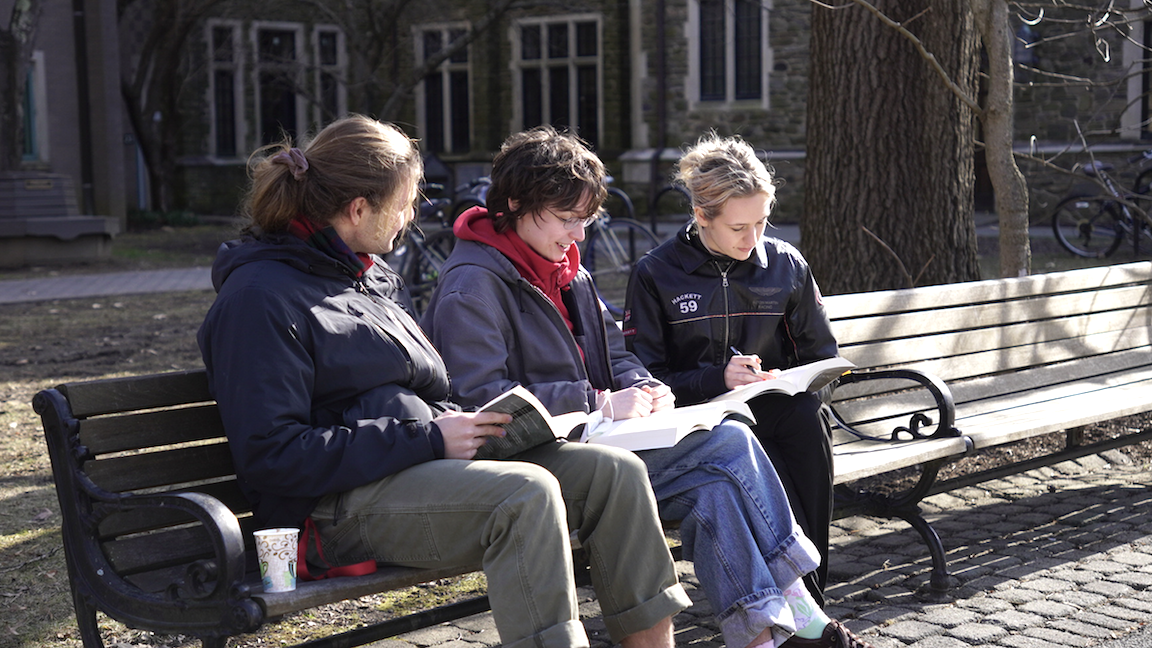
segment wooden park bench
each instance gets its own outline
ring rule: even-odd
[[[918,502],[927,494],[998,474],[976,475],[954,483],[936,483],[939,466],[977,450],[1051,432],[1068,431],[1067,450],[1010,468],[1026,469],[1144,440],[1150,433],[1140,432],[1094,446],[1080,445],[1077,427],[1152,409],[1152,350],[1149,346],[1151,262],[1020,278],[831,297],[825,300],[844,354],[861,368],[841,379],[832,405],[841,424],[835,431],[837,516],[865,513],[904,518],[922,534],[933,556],[932,588],[947,589],[950,580],[940,539],[920,513]],[[223,646],[228,636],[250,632],[266,622],[313,607],[474,571],[479,565],[436,571],[382,566],[376,574],[300,583],[294,592],[263,594],[255,563],[250,508],[238,488],[227,443],[203,370],[70,383],[38,393],[33,404],[42,418],[63,519],[62,533],[79,630],[86,647],[100,646],[97,610],[136,628],[200,637],[206,646]],[[482,597],[318,639],[309,646],[356,646],[488,609],[488,601]],[[920,483],[904,494],[881,496],[849,488],[853,481],[919,465]]]
[[[1082,443],[1084,426],[1152,410],[1152,262],[1139,262],[1025,277],[826,297],[824,301],[843,354],[861,369],[843,378],[834,394],[833,409],[842,424],[834,430],[835,482],[838,486],[836,517],[867,513],[907,520],[924,538],[932,555],[931,589],[946,590],[950,582],[941,541],[920,513],[919,502],[925,496],[1151,439],[1152,430],[1137,430],[1092,444]],[[1067,435],[1062,449],[1039,457],[937,482],[940,466],[978,451],[1060,431]],[[918,484],[903,493],[883,496],[847,487],[850,482],[915,465],[922,467]],[[938,393],[908,388],[915,377]]]
[[[268,621],[309,608],[476,571],[480,565],[432,570],[382,566],[374,574],[303,582],[293,592],[263,593],[255,554],[251,510],[238,485],[224,431],[203,369],[142,376],[71,383],[37,393],[33,405],[43,420],[62,517],[62,535],[80,635],[87,648],[102,646],[95,616],[98,610],[130,626],[167,634],[184,634],[200,638],[204,646],[224,648],[226,637],[253,631]],[[355,646],[488,610],[487,597],[479,597],[319,639],[309,646]]]

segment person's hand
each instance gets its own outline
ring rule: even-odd
[[[652,398],[652,412],[675,408],[675,397],[670,387],[666,385],[661,384],[659,385],[642,387],[642,390],[649,394]]]
[[[607,402],[603,408],[611,420],[620,420],[648,416],[653,410],[653,396],[641,388],[632,387],[608,393]]]
[[[490,436],[502,437],[505,433],[501,426],[511,422],[512,416],[506,413],[494,412],[481,412],[469,413],[453,411],[447,411],[434,420],[441,432],[445,448],[445,458],[469,460],[473,458],[479,447],[483,445]]]
[[[774,369],[770,371],[761,371],[761,359],[756,355],[733,355],[724,369],[724,379],[726,388],[730,390],[740,386],[776,378],[778,371]]]

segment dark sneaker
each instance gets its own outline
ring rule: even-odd
[[[802,648],[806,647],[817,648],[872,648],[874,647],[847,629],[843,624],[836,620],[832,620],[827,626],[819,639],[807,639],[794,636],[788,639],[780,648]]]

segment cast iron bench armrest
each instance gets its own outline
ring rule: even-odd
[[[906,434],[912,439],[925,439],[961,436],[961,432],[955,427],[955,406],[952,392],[943,381],[934,375],[914,369],[899,369],[867,370],[854,370],[842,376],[834,383],[835,387],[856,383],[875,380],[907,380],[917,383],[931,394],[934,401],[938,423],[936,431],[929,436],[920,432],[921,428],[934,422],[925,413],[917,413],[912,416],[908,426],[900,426],[893,429],[888,440],[899,441],[901,434]],[[853,428],[837,411],[833,402],[829,407],[835,423],[847,432],[861,438],[879,440],[883,439],[866,434]]]
[[[114,495],[109,499],[102,499],[93,506],[93,525],[98,525],[101,519],[114,513],[122,513],[144,509],[176,510],[194,517],[200,523],[213,548],[213,557],[197,561],[188,567],[184,577],[173,581],[165,595],[171,600],[222,599],[238,596],[247,597],[247,592],[233,591],[237,587],[243,587],[246,573],[244,540],[238,521],[230,509],[212,496],[197,492],[178,493],[146,495]],[[100,489],[88,493],[95,499]]]

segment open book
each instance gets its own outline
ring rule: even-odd
[[[668,447],[673,446],[687,435],[700,430],[710,430],[728,417],[735,415],[750,423],[754,422],[754,418],[747,404],[739,401],[717,401],[659,411],[648,416],[614,421],[601,419],[599,412],[592,413],[581,438],[583,442],[610,445],[634,451]]]
[[[581,411],[555,416],[550,415],[547,409],[534,395],[520,384],[493,399],[483,406],[479,411],[507,413],[513,415],[513,421],[503,426],[505,437],[490,436],[477,452],[474,459],[505,459],[518,453],[545,443],[568,437],[575,429],[586,422],[589,415]]]
[[[793,395],[803,392],[815,392],[821,389],[854,367],[854,363],[841,357],[833,357],[781,371],[776,378],[741,386],[713,398],[708,402],[729,401],[747,401],[764,393],[775,392]]]
[[[505,437],[489,437],[476,453],[474,459],[505,459],[528,449],[563,438],[570,438],[577,429],[583,426],[582,442],[607,444],[634,451],[673,446],[686,435],[698,430],[709,430],[729,416],[743,417],[748,423],[755,422],[752,413],[745,403],[737,401],[709,402],[657,412],[650,416],[616,421],[604,419],[598,411],[590,414],[580,411],[559,415],[551,415],[543,404],[524,387],[519,385],[488,402],[479,410],[508,413],[513,416],[512,422],[503,426]]]

